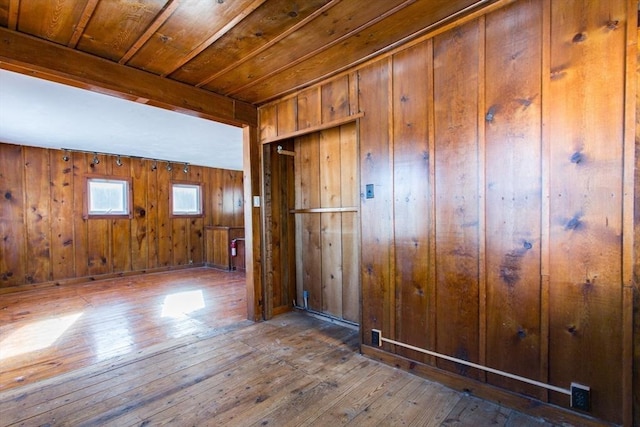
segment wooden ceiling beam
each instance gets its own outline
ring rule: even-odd
[[[70,85],[135,101],[140,98],[149,100],[147,104],[236,126],[257,125],[257,112],[254,105],[184,84],[87,54],[53,43],[45,41],[0,27],[0,68],[7,69]]]
[[[85,30],[86,26],[93,15],[98,4],[99,0],[89,0],[85,6],[81,17],[78,23],[75,28],[71,38],[67,46],[75,49],[81,37]]]

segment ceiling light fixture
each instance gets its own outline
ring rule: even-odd
[[[188,163],[185,163],[183,170],[183,171],[186,175],[188,173],[189,169]]]
[[[157,169],[157,161],[154,159],[152,162],[151,166],[151,170],[154,171]]]
[[[168,162],[166,168],[167,171],[172,171],[172,167],[171,162]]]
[[[124,164],[123,163],[119,154],[116,159],[116,165],[120,167]]]
[[[69,154],[67,150],[66,149],[62,157],[63,161],[67,162],[71,159],[70,158]]]
[[[94,153],[93,162],[94,165],[96,165],[100,163],[100,161],[98,157],[97,153]]]

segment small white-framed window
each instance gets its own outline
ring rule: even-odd
[[[203,216],[202,190],[201,185],[196,183],[172,183],[171,202],[172,216]]]
[[[86,182],[87,195],[86,202],[86,217],[130,217],[130,182],[126,179],[119,179],[100,177],[87,177]]]

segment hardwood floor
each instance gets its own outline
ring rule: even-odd
[[[458,426],[463,425],[546,426],[550,424],[450,389],[364,357],[358,353],[358,331],[295,312],[282,315],[264,323],[244,321],[244,279],[242,273],[224,273],[213,270],[199,269],[148,276],[96,282],[71,289],[41,290],[2,296],[1,352],[0,425],[128,426],[165,425],[180,426],[203,425],[258,426],[345,425],[362,426],[375,425]],[[13,334],[45,319],[67,329],[52,346],[26,353]],[[171,313],[172,298],[182,308]],[[205,307],[192,311],[186,307],[200,307],[203,300]]]
[[[224,272],[211,269],[199,268],[90,282],[83,284],[36,289],[17,293],[0,295],[0,391],[86,366],[172,339],[202,333],[208,333],[213,329],[246,320],[246,298],[244,273]]]

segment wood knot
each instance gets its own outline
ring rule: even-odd
[[[581,32],[582,33],[578,33],[572,38],[573,43],[580,43],[585,41],[587,37],[585,33]]]
[[[567,329],[567,330],[570,334],[575,336],[577,333],[577,329],[575,325],[570,325]]]
[[[5,194],[5,199],[10,200],[12,197],[12,195],[10,191],[7,191]]]
[[[581,223],[580,219],[582,215],[580,214],[576,214],[567,222],[565,226],[565,230],[576,230],[580,228],[581,224]]]
[[[575,164],[579,164],[583,161],[584,157],[584,156],[580,151],[576,152],[571,156],[570,161]]]
[[[494,118],[495,118],[496,108],[495,106],[491,106],[487,112],[485,116],[485,120],[488,122],[493,122]]]
[[[612,20],[607,22],[607,28],[610,30],[615,30],[617,29],[619,25],[619,21],[617,20]]]

